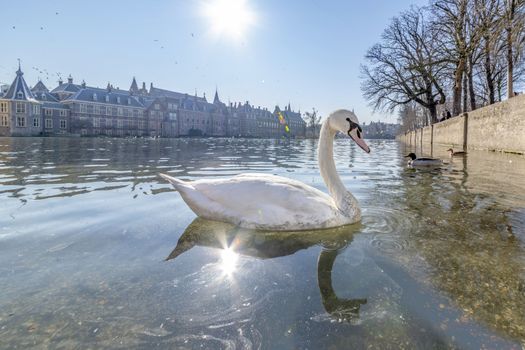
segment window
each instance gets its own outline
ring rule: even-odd
[[[108,118],[106,120],[106,127],[112,127],[112,119]]]
[[[17,94],[17,98],[19,99],[23,99],[23,94],[20,90]]]
[[[67,110],[60,110],[60,116],[62,117],[67,116]]]
[[[112,115],[112,108],[110,107],[106,107],[106,115]]]
[[[123,128],[123,120],[119,119],[117,122],[118,129],[119,128]]]
[[[48,129],[52,129],[53,127],[53,120],[49,118],[46,118],[45,121],[45,128]]]
[[[18,116],[17,118],[17,122],[16,126],[19,127],[26,127],[26,118],[22,116]]]
[[[106,95],[105,97],[105,101],[108,102],[109,102],[109,95]]]
[[[123,116],[123,108],[119,107],[118,106],[117,111],[118,116]]]
[[[8,111],[8,103],[6,102],[0,102],[0,113],[7,113]]]
[[[26,111],[26,104],[21,102],[17,102],[16,105],[16,113],[25,113]]]
[[[93,125],[95,128],[99,128],[100,126],[100,122],[99,118],[94,118],[93,121]]]
[[[120,104],[121,102],[120,96],[117,96],[117,103]]]
[[[156,110],[159,110],[160,108],[160,104],[156,103],[154,106],[155,111]]]
[[[34,118],[33,121],[33,127],[40,127],[40,118]]]
[[[33,105],[33,115],[39,115],[40,113],[40,106],[38,105]]]
[[[94,108],[94,114],[99,115],[100,113],[100,107],[99,105],[95,105]]]
[[[95,93],[93,93],[93,100],[96,101],[97,101],[97,94]]]
[[[80,104],[80,112],[83,113],[87,113],[87,105],[85,104]]]
[[[45,116],[51,116],[53,115],[53,111],[50,109],[45,109]]]
[[[8,116],[5,115],[0,117],[0,126],[9,126],[9,121]]]
[[[61,119],[60,122],[60,129],[66,129],[67,127],[67,121],[63,119]]]

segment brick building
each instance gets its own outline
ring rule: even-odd
[[[155,87],[151,83],[148,91],[144,82],[140,89],[134,77],[129,90],[121,90],[108,83],[106,89],[74,83],[73,77],[69,76],[67,82],[59,81],[59,85],[50,91],[41,80],[30,90],[23,77],[23,72],[19,66],[14,82],[4,92],[0,92],[0,136],[78,135],[83,136],[108,136],[125,137],[129,136],[174,137],[202,136],[207,137],[256,137],[261,138],[304,137],[306,128],[299,112],[293,112],[289,104],[283,112],[277,106],[272,114],[267,108],[255,107],[248,102],[227,105],[221,101],[216,90],[213,102],[208,102],[205,95],[201,97]]]

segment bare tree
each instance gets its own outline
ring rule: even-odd
[[[398,121],[400,125],[399,133],[403,133],[417,129],[422,127],[428,125],[429,121],[428,110],[413,101],[400,107],[398,113]]]
[[[321,116],[318,115],[318,111],[314,108],[312,108],[312,112],[305,112],[305,122],[306,120],[308,130],[311,132],[312,137],[317,137],[320,126]]]
[[[499,73],[498,68],[498,61],[502,48],[501,42],[499,39],[501,34],[500,25],[501,0],[474,0],[474,15],[479,19],[481,40],[478,48],[480,52],[480,57],[484,64],[479,69],[484,81],[482,92],[484,98],[490,104],[495,103],[495,90],[497,77]]]
[[[383,109],[393,111],[399,106],[405,105],[413,101],[427,109],[433,122],[437,122],[437,105],[445,103],[445,96],[443,84],[446,80],[444,73],[446,62],[439,49],[435,44],[438,40],[438,34],[426,18],[425,9],[414,7],[394,18],[383,34],[380,42],[369,49],[365,57],[368,64],[361,67],[363,79],[361,87],[365,97],[376,110]]]
[[[525,1],[521,0],[504,0],[503,3],[504,12],[503,17],[503,22],[506,34],[505,39],[506,44],[507,76],[507,98],[510,98],[514,96],[514,71],[515,61],[519,59],[519,54],[517,58],[514,51],[518,51],[523,47],[524,35],[523,37],[524,18],[523,13],[525,5]]]
[[[453,96],[452,107],[454,116],[462,112],[461,104],[463,96],[463,111],[467,111],[467,105],[468,99],[466,94],[469,93],[470,104],[472,109],[476,108],[473,78],[473,72],[474,66],[479,58],[477,48],[482,37],[482,26],[480,20],[475,14],[475,0],[433,0],[432,7],[435,11],[435,24],[441,34],[441,48],[447,52],[447,58],[452,66],[453,82]]]

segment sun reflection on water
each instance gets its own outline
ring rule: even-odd
[[[227,247],[221,251],[221,255],[220,268],[224,274],[225,275],[231,277],[235,271],[237,267],[237,263],[239,256],[231,247]]]

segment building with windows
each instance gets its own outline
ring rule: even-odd
[[[37,136],[42,134],[43,126],[42,122],[41,103],[35,97],[33,93],[28,87],[23,77],[23,73],[20,67],[16,72],[16,76],[13,82],[10,86],[7,92],[0,97],[0,136]]]
[[[0,136],[35,136],[62,135],[126,137],[130,136],[171,137],[190,137],[194,136],[213,137],[256,137],[261,138],[304,137],[306,128],[299,112],[293,112],[289,104],[283,112],[277,106],[273,113],[265,108],[255,107],[248,102],[227,105],[221,101],[217,90],[211,103],[207,101],[205,94],[201,97],[154,87],[152,82],[148,91],[144,82],[140,88],[134,77],[129,90],[121,90],[108,83],[105,89],[87,86],[84,81],[80,84],[75,84],[73,78],[69,76],[66,83],[59,79],[59,85],[50,91],[41,80],[30,90],[23,77],[23,71],[19,68],[14,81],[4,93],[0,93]]]
[[[42,81],[39,81],[31,90],[36,99],[41,103],[41,109],[43,129],[41,131],[42,135],[61,135],[69,134],[70,118],[68,106],[61,103],[59,101],[47,88]]]

